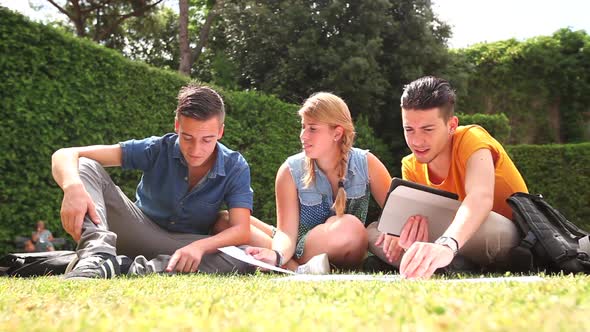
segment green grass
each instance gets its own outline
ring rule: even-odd
[[[114,280],[64,281],[56,277],[47,277],[28,279],[0,278],[0,331],[113,331],[146,330],[161,331],[319,331],[373,331],[377,330],[402,331],[579,331],[588,329],[587,317],[590,312],[590,276],[552,276],[541,282],[524,283],[512,282],[490,283],[448,283],[440,280],[387,282],[371,281],[306,283],[302,282],[278,282],[271,279],[281,275],[258,274],[254,276],[227,276],[189,275],[168,277],[156,275],[142,278],[119,278]]]

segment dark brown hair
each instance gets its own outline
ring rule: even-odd
[[[401,99],[401,107],[405,110],[426,110],[438,107],[441,111],[441,116],[446,120],[450,119],[453,115],[456,96],[454,91],[448,81],[434,76],[425,76],[414,81],[405,86]]]
[[[182,115],[202,121],[208,120],[216,116],[219,117],[220,124],[223,124],[225,115],[224,103],[220,95],[214,90],[209,87],[192,84],[182,87],[178,95],[178,105],[176,111],[176,116]]]

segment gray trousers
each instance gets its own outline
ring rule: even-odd
[[[487,266],[493,264],[503,265],[507,263],[509,251],[518,245],[520,241],[518,230],[512,221],[506,220],[496,220],[493,222],[484,222],[459,251],[459,254],[467,258],[480,266]],[[389,263],[382,249],[382,245],[376,247],[375,243],[380,234],[378,228],[378,222],[373,222],[367,228],[369,244],[369,251],[376,255],[382,260],[394,266],[399,267],[400,261]],[[437,239],[430,239],[432,242]]]
[[[79,158],[79,173],[85,188],[94,201],[101,222],[97,226],[86,215],[83,225],[81,238],[76,250],[79,259],[98,253],[105,253],[113,255],[125,255],[134,260],[134,271],[141,271],[154,273],[162,272],[171,256],[176,250],[193,242],[209,235],[204,235],[167,232],[148,218],[114,183],[103,167],[96,161],[86,158]],[[220,252],[203,255],[198,270],[205,273],[250,273],[255,271],[254,267]]]

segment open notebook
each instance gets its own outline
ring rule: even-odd
[[[402,229],[409,217],[416,215],[421,215],[428,218],[429,238],[431,242],[442,236],[451,223],[457,211],[461,204],[456,194],[397,178],[393,178],[387,198],[379,220],[378,230],[382,232],[397,236],[401,234]],[[503,219],[507,219],[505,217],[492,211],[485,222],[492,220]]]

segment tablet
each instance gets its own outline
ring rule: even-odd
[[[438,238],[443,235],[453,220],[457,211],[461,204],[456,194],[397,178],[393,178],[391,184],[379,221],[378,230],[382,232],[397,236],[400,236],[403,227],[410,217],[416,215],[421,215],[428,218],[428,228],[429,230],[428,241],[433,242]],[[485,222],[500,219],[506,219],[504,216],[492,211]]]
[[[411,216],[418,215],[428,217],[429,241],[433,241],[442,235],[450,225],[461,203],[456,194],[397,178],[393,178],[391,184],[379,221],[378,231],[392,235],[399,236],[406,222]]]

